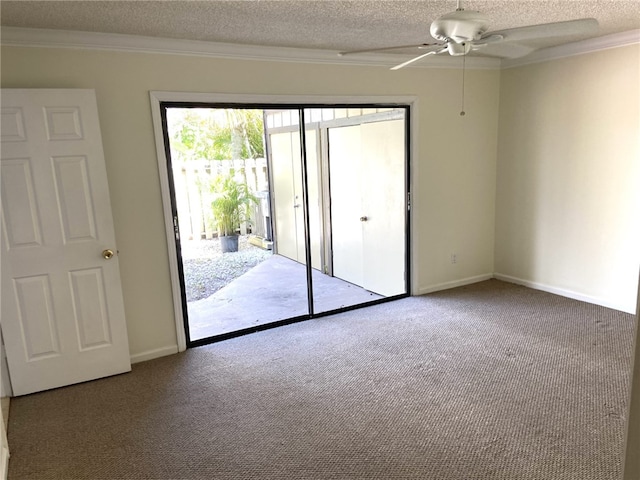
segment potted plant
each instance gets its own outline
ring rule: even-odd
[[[241,183],[237,181],[232,176],[222,177],[217,179],[213,186],[213,192],[214,198],[211,205],[221,244],[222,253],[238,251],[238,231],[240,224],[250,220],[249,207],[253,204],[257,203],[257,199],[250,191],[246,183]]]

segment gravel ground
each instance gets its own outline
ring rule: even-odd
[[[181,248],[183,263],[187,302],[191,302],[208,297],[232,281],[271,256],[271,252],[249,244],[247,236],[240,236],[239,241],[239,252],[222,253],[220,249],[220,243],[218,239],[206,240],[195,240],[183,241]]]

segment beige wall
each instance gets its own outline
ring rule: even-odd
[[[495,272],[573,292],[629,310],[635,302],[638,266],[638,89],[638,45],[503,71],[473,71],[468,74],[466,117],[460,117],[460,71],[442,69],[389,72],[379,67],[347,67],[222,60],[174,56],[54,49],[2,48],[2,88],[95,88],[97,94],[120,258],[131,351],[134,356],[176,344],[167,254],[148,92],[152,90],[234,93],[324,95],[414,95],[420,98],[414,183],[414,264],[418,280],[415,293],[494,271],[494,229],[495,225]],[[640,451],[638,424],[640,369],[636,368],[634,406],[631,416],[629,452]],[[627,479],[640,477],[637,456],[627,456]],[[500,95],[499,159],[496,182],[498,91]],[[450,265],[450,253],[458,253],[459,264]],[[640,364],[640,351],[636,348],[636,366]]]
[[[502,71],[500,99],[498,164],[497,171],[495,272],[499,274],[560,293],[635,313],[638,266],[640,259],[640,167],[639,156],[640,114],[640,46],[634,45]]]
[[[499,83],[500,72],[487,70],[469,71],[467,75],[466,117],[459,117],[461,70],[437,69],[408,69],[394,73],[382,67],[358,67],[212,59],[195,57],[81,50],[2,47],[2,88],[92,88],[96,90],[118,246],[131,351],[134,356],[176,344],[164,224],[149,99],[149,90],[254,94],[341,95],[410,95],[418,97],[417,156],[414,160],[414,266],[418,280],[413,292],[427,291],[440,285],[493,272],[495,173]],[[449,255],[457,252],[459,262],[452,266]]]

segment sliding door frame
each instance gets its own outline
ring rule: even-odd
[[[167,238],[168,262],[171,282],[178,352],[188,348],[305,320],[324,316],[405,297],[412,294],[412,286],[417,285],[415,269],[411,268],[417,257],[419,243],[411,224],[416,215],[412,197],[412,179],[417,178],[417,142],[412,141],[417,130],[418,97],[410,96],[304,96],[228,94],[151,91],[150,98],[166,232]],[[248,108],[268,110],[283,108],[300,110],[301,148],[303,168],[306,172],[305,136],[303,119],[305,108],[343,108],[348,106],[363,108],[369,107],[404,108],[407,113],[405,117],[405,190],[407,194],[405,214],[406,235],[405,240],[405,293],[403,294],[330,311],[314,314],[311,306],[309,314],[223,334],[208,339],[187,341],[186,299],[184,295],[182,264],[177,247],[176,236],[177,232],[176,213],[168,154],[169,148],[163,111],[167,108]],[[308,226],[308,212],[305,212],[305,236],[308,280],[311,274]],[[307,194],[306,178],[303,171],[303,194]],[[313,288],[308,281],[307,289]],[[308,209],[306,197],[304,203]]]

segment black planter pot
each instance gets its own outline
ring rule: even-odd
[[[223,236],[219,237],[221,244],[221,250],[223,253],[234,252],[238,252],[238,235],[233,235],[231,236]]]

